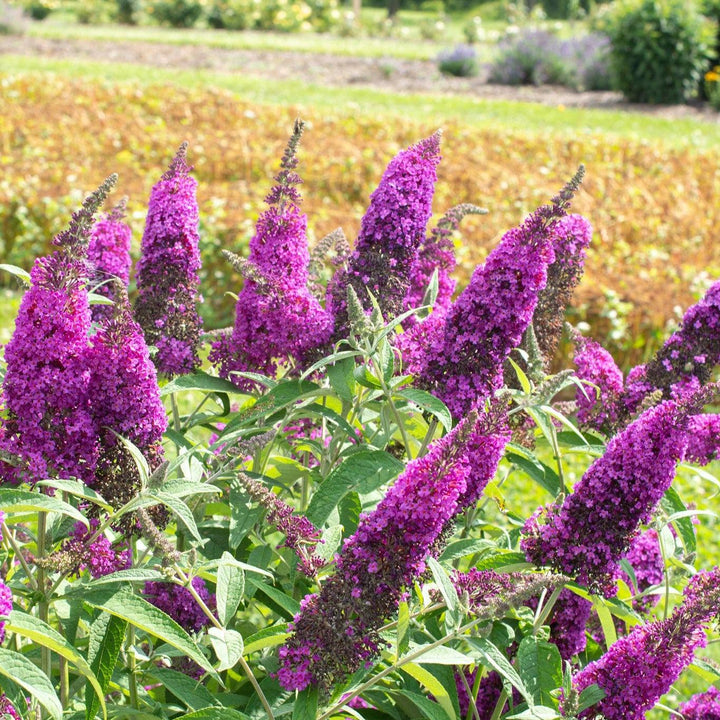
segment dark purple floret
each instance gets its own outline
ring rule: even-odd
[[[720,457],[720,414],[703,414],[689,418],[689,441],[685,460],[701,465],[705,465]]]
[[[649,529],[635,537],[625,555],[625,559],[629,562],[633,569],[637,586],[638,593],[642,593],[650,587],[662,584],[664,579],[664,566],[657,530]],[[658,602],[660,595],[646,595],[633,601],[633,607],[640,612],[647,612]],[[634,584],[628,575],[623,570],[620,575],[629,587],[634,588]]]
[[[253,389],[254,383],[235,374],[240,371],[274,375],[279,364],[293,360],[298,368],[305,366],[314,350],[326,343],[332,330],[332,320],[308,287],[310,258],[307,241],[307,216],[299,209],[300,195],[296,187],[301,181],[294,169],[297,164],[296,152],[304,124],[297,122],[286,150],[275,185],[265,200],[269,206],[258,219],[255,234],[250,242],[250,255],[247,264],[253,274],[247,278],[237,300],[235,325],[231,336],[223,338],[214,344],[209,359],[219,366],[220,375],[230,379],[242,388]]]
[[[140,474],[129,451],[115,433],[131,441],[145,457],[152,471],[158,467],[164,458],[162,439],[167,423],[165,411],[160,396],[156,373],[139,325],[132,318],[127,299],[123,294],[118,300],[113,318],[106,322],[92,338],[87,362],[91,372],[88,389],[92,403],[91,409],[99,438],[100,451],[92,486],[115,507],[120,507],[131,499],[140,489]]]
[[[454,416],[461,417],[473,406],[493,394],[503,384],[503,364],[513,348],[517,347],[533,317],[539,293],[546,285],[547,269],[554,259],[551,236],[553,228],[557,221],[566,215],[566,207],[580,183],[583,173],[582,168],[551,205],[541,207],[526,219],[522,225],[507,232],[483,265],[476,269],[468,285],[448,311],[442,332],[430,334],[431,343],[422,358],[410,371],[417,374],[416,384],[438,396],[447,404]]]
[[[593,718],[599,713],[607,720],[642,720],[646,714],[667,691],[693,659],[695,649],[706,644],[705,629],[720,611],[720,572],[716,569],[711,572],[701,572],[692,579],[685,591],[685,602],[674,610],[670,618],[635,627],[630,634],[619,639],[600,659],[589,664],[576,675],[573,682],[574,691],[580,692],[595,683],[605,692],[605,697],[595,705],[580,714],[580,718]]]
[[[609,442],[605,454],[594,462],[561,506],[552,505],[545,510],[543,521],[534,516],[527,521],[521,545],[529,560],[538,566],[546,566],[575,578],[595,592],[613,593],[621,556],[626,552],[640,524],[649,522],[654,509],[674,478],[676,465],[683,458],[687,445],[687,418],[690,408],[671,401],[667,401],[648,410]]]
[[[148,344],[157,347],[157,352],[153,359],[159,373],[169,376],[186,374],[194,371],[200,364],[198,353],[202,321],[197,311],[197,305],[200,301],[198,272],[201,266],[198,227],[199,218],[196,194],[197,182],[190,174],[191,168],[186,162],[187,143],[183,143],[168,170],[152,189],[136,274],[138,293],[134,311],[136,319],[142,328]]]
[[[374,658],[383,645],[377,631],[396,610],[401,597],[408,585],[425,571],[427,557],[437,549],[437,543],[448,523],[458,511],[458,501],[464,494],[473,469],[468,455],[468,440],[481,431],[474,413],[446,437],[432,444],[427,455],[410,462],[375,510],[362,516],[356,533],[346,540],[337,561],[336,572],[325,580],[320,592],[306,597],[293,623],[293,635],[279,652],[280,660],[279,681],[287,690],[302,689],[313,683],[326,690]]]
[[[720,691],[717,687],[711,686],[706,692],[694,695],[689,701],[680,705],[678,709],[685,720],[720,720]]]
[[[96,460],[96,434],[88,403],[87,388],[89,377],[86,358],[90,316],[86,286],[87,278],[83,262],[73,258],[63,249],[49,256],[38,258],[31,271],[31,287],[23,297],[16,320],[14,334],[4,350],[7,368],[3,389],[3,394],[7,415],[3,428],[2,449],[19,458],[20,467],[13,467],[0,461],[3,480],[16,483],[23,480],[31,482],[48,477],[76,477],[87,482],[92,481]]]
[[[598,387],[587,385],[576,391],[577,417],[581,426],[608,431],[614,428],[622,411],[620,407],[620,400],[624,387],[623,374],[608,351],[595,341],[575,333],[575,353],[574,360],[577,367],[577,378]]]
[[[144,585],[143,594],[148,601],[167,614],[188,632],[198,632],[211,622],[200,606],[187,588],[170,582],[148,581]],[[215,601],[215,596],[209,593],[202,578],[195,576],[191,582],[193,587],[202,601],[211,609]]]
[[[95,292],[111,300],[115,301],[114,281],[119,280],[127,287],[130,277],[131,260],[130,256],[131,228],[123,219],[125,215],[126,199],[125,197],[110,213],[96,222],[91,233],[87,256],[91,277],[91,286],[98,286]],[[91,308],[93,321],[98,322],[103,318],[108,318],[112,313],[112,306],[102,305],[95,305]]]
[[[76,523],[67,540],[63,545],[63,552],[71,556],[76,561],[76,571],[88,570],[93,578],[98,578],[124,569],[128,569],[131,565],[131,553],[126,541],[115,547],[103,533],[90,541],[100,524],[98,518],[90,518],[89,527],[80,522]]]
[[[439,148],[440,136],[439,132],[401,152],[390,162],[377,189],[371,195],[370,204],[361,222],[360,232],[346,268],[339,270],[329,284],[327,305],[335,320],[333,339],[338,340],[347,337],[349,330],[347,304],[347,285],[351,284],[365,309],[370,310],[372,305],[368,295],[368,289],[378,302],[384,318],[389,320],[402,312],[404,300],[411,283],[411,274],[417,260],[419,247],[423,241],[430,216],[435,184],[437,179],[436,168],[440,160]]]

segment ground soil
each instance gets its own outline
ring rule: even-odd
[[[641,112],[665,118],[693,118],[720,124],[720,114],[705,105],[652,106],[627,103],[616,92],[578,92],[557,86],[515,87],[488,83],[486,69],[475,78],[457,78],[441,75],[433,61],[405,60],[393,58],[368,58],[309,53],[228,49],[194,45],[172,45],[131,41],[115,42],[72,39],[64,40],[11,36],[0,36],[0,54],[16,54],[140,64],[164,68],[199,69],[248,75],[268,79],[300,79],[306,82],[329,86],[353,85],[400,93],[437,93],[464,94],[483,99],[516,100],[550,105]]]

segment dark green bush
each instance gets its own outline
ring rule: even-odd
[[[117,0],[116,5],[116,19],[119,23],[129,25],[135,25],[138,21],[138,14],[140,10],[140,0]]]
[[[626,0],[618,5],[609,23],[609,32],[612,44],[611,60],[616,86],[630,101],[661,104],[680,103],[695,95],[708,64],[708,27],[695,5],[683,0]]]
[[[178,28],[186,28],[193,27],[200,17],[202,13],[202,5],[195,0],[159,0],[150,6],[149,11],[155,19],[160,24]]]

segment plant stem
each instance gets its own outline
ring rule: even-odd
[[[475,720],[480,720],[480,718],[475,700],[475,696],[472,689],[469,685],[463,668],[459,668],[458,674],[469,697],[469,704],[467,716],[467,720],[470,720],[471,716],[475,718]]]
[[[47,624],[49,617],[49,606],[46,591],[46,580],[45,571],[40,563],[37,567],[37,581],[38,589],[41,595],[41,599],[38,606],[39,618]],[[38,515],[36,544],[37,546],[37,557],[42,560],[45,556],[47,527],[47,513],[39,510]],[[42,645],[41,652],[41,666],[43,671],[48,678],[52,683],[52,661],[50,649]]]
[[[176,432],[181,433],[182,427],[179,410],[175,393],[170,393],[171,406],[172,410],[174,428]]]
[[[128,634],[126,646],[126,650],[128,658],[129,674],[129,698],[131,707],[137,710],[139,706],[138,701],[137,681],[136,672],[136,660],[134,651],[135,635],[134,627],[130,624],[128,627]]]
[[[426,433],[416,457],[422,457],[426,452],[429,444],[433,437],[438,424],[437,418],[433,417],[429,425]]]
[[[501,692],[497,702],[490,720],[499,720],[502,714],[504,706],[508,699],[508,695],[504,687]]]
[[[63,708],[67,708],[69,700],[69,669],[67,660],[63,657],[60,657],[59,661],[60,671],[60,698]]]
[[[552,610],[559,596],[565,587],[559,586],[554,589],[547,602],[542,606],[542,610],[536,615],[533,625],[533,634],[536,634],[542,625],[544,625]]]
[[[32,573],[19,546],[18,546],[13,534],[7,525],[3,524],[2,527],[3,536],[6,542],[12,549],[14,553],[14,557],[19,560],[24,571],[33,590],[37,591],[39,588],[36,578]]]

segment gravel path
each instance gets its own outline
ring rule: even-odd
[[[641,105],[624,102],[620,94],[612,92],[576,92],[559,86],[515,87],[487,83],[487,71],[474,78],[457,78],[440,75],[434,62],[388,58],[368,58],[309,53],[226,49],[194,45],[175,45],[129,41],[120,42],[46,39],[33,37],[0,36],[0,54],[13,54],[85,59],[122,63],[133,63],[164,68],[201,69],[217,72],[238,73],[269,79],[301,79],[307,82],[329,86],[343,86],[352,85],[399,93],[437,93],[464,94],[483,99],[519,100],[556,106],[594,108],[640,112],[667,118],[694,118],[720,124],[720,114],[705,106],[674,105],[670,106]]]

